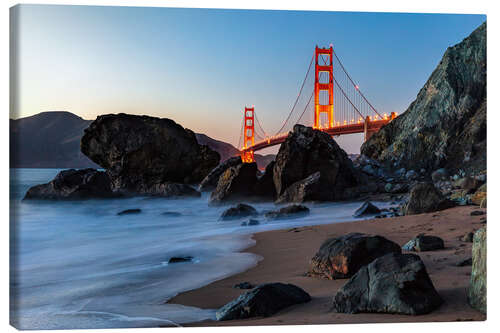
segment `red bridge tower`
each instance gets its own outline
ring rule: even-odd
[[[254,152],[251,150],[245,150],[250,146],[254,145],[255,141],[254,130],[254,121],[255,117],[254,112],[254,108],[253,106],[250,108],[245,107],[244,120],[244,151],[242,154],[242,161],[246,163],[254,162]]]
[[[322,113],[326,113],[328,117],[328,128],[332,128],[334,125],[334,117],[333,94],[333,47],[327,48],[318,48],[316,45],[315,54],[315,83],[314,87],[315,103],[314,121],[313,128],[317,129],[321,127],[320,116]],[[320,104],[320,93],[325,90],[328,94],[328,104]],[[323,54],[328,56],[327,64],[320,65],[318,60]],[[328,78],[328,82],[320,82],[320,73],[324,73],[327,73]]]

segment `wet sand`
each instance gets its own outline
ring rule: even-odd
[[[257,318],[221,322],[207,321],[189,324],[185,326],[278,325],[356,323],[462,321],[472,321],[485,320],[486,316],[470,307],[467,302],[467,290],[472,266],[457,267],[456,263],[471,256],[472,243],[460,241],[460,237],[483,226],[487,215],[477,216],[470,216],[470,212],[476,210],[487,211],[470,205],[427,214],[332,224],[264,232],[255,234],[256,245],[244,251],[255,253],[263,258],[257,266],[239,274],[217,281],[199,289],[183,293],[170,300],[169,302],[203,308],[219,308],[245,291],[232,288],[235,284],[246,281],[254,285],[270,282],[280,282],[291,283],[301,287],[311,295],[312,299],[309,303],[297,305],[287,308],[268,318]],[[444,300],[444,304],[432,313],[418,316],[383,314],[347,314],[337,313],[331,310],[331,300],[336,291],[348,281],[347,279],[329,280],[305,276],[311,259],[325,239],[345,234],[352,232],[359,232],[380,235],[394,241],[402,246],[411,238],[421,233],[442,237],[446,245],[444,250],[417,253],[424,262],[435,287]]]

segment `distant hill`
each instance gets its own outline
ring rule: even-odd
[[[43,112],[32,116],[14,120],[10,119],[10,167],[41,168],[70,168],[99,167],[80,152],[80,140],[83,134],[83,130],[91,123],[91,120],[85,120],[69,112],[61,111],[54,111],[52,112]]]
[[[72,168],[99,167],[80,152],[80,142],[84,129],[93,121],[83,119],[77,115],[64,111],[51,111],[39,113],[33,116],[10,120],[10,168]],[[207,145],[221,155],[221,161],[239,154],[239,150],[228,143],[211,138],[204,134],[196,134],[197,139],[200,144]],[[256,160],[260,169],[264,168],[276,155],[256,155]]]

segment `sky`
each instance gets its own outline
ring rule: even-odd
[[[25,117],[45,111],[64,110],[74,113],[85,119],[95,119],[98,115],[121,112],[170,118],[193,130],[237,146],[244,107],[253,105],[266,131],[272,133],[278,130],[293,105],[316,45],[327,48],[331,43],[347,70],[373,105],[381,112],[404,112],[439,62],[446,48],[459,42],[487,19],[485,15],[427,14],[236,10],[39,5],[16,6],[19,32],[14,38],[18,44],[18,102],[10,111],[11,118]],[[362,135],[351,135],[338,138],[339,144],[349,153],[358,153]]]

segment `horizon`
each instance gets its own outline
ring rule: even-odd
[[[315,45],[326,46],[331,43],[353,78],[370,101],[382,111],[404,113],[441,59],[447,48],[461,41],[486,20],[486,15],[292,11],[170,8],[160,7],[69,6],[65,5],[19,5],[10,10],[19,12],[19,63],[23,64],[18,73],[21,89],[17,107],[11,107],[10,118],[18,119],[53,110],[64,110],[87,120],[94,120],[99,114],[130,113],[173,119],[184,127],[236,146],[244,107],[253,105],[268,132],[275,132],[288,113],[297,94]],[[360,135],[349,135],[335,139],[347,153],[358,153],[362,139]]]

